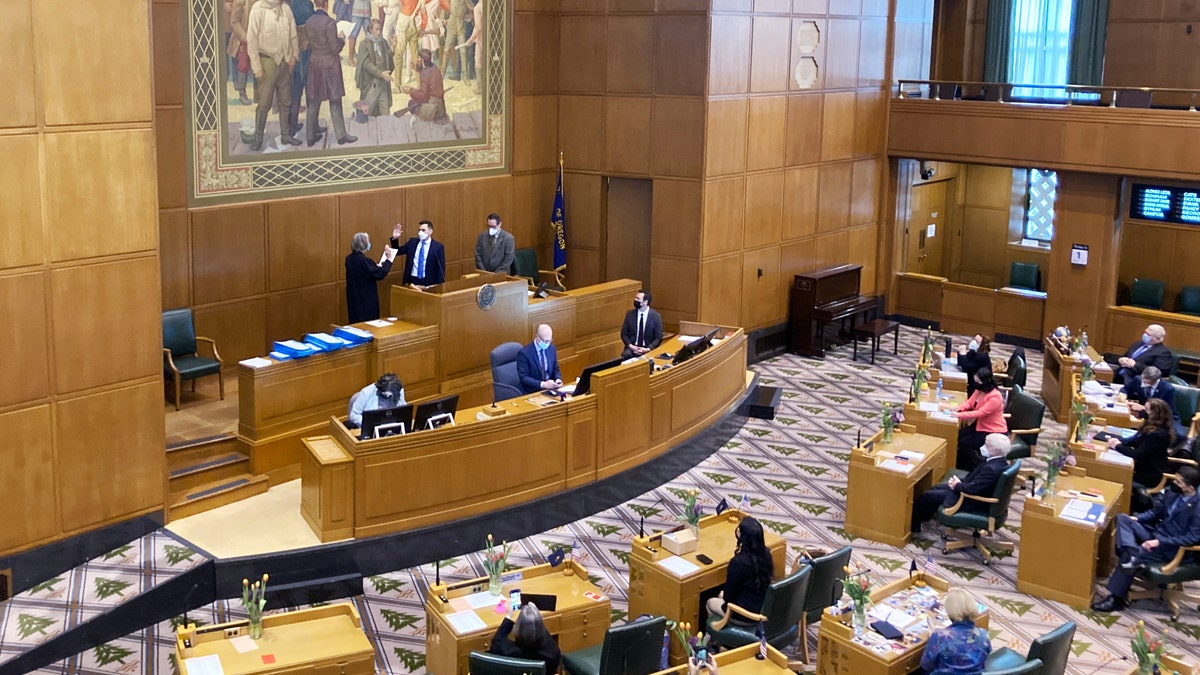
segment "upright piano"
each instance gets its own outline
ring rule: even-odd
[[[802,355],[820,358],[824,357],[823,340],[822,335],[825,324],[847,318],[851,319],[851,333],[858,314],[875,309],[877,302],[877,296],[860,294],[861,265],[845,264],[795,275],[790,295],[790,352]]]

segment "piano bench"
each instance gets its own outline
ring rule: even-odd
[[[875,364],[875,355],[880,345],[881,337],[889,333],[894,335],[893,353],[898,355],[898,340],[900,323],[883,319],[875,319],[854,329],[853,349],[853,360],[857,360],[857,346],[860,338],[866,338],[871,340],[871,364]]]

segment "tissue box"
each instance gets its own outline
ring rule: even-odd
[[[685,528],[674,532],[667,533],[662,536],[662,545],[664,549],[674,554],[679,555],[694,552],[697,548],[697,539],[690,529]]]

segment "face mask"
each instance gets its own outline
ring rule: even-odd
[[[489,236],[494,236],[498,233],[499,229],[498,227],[489,227],[488,230]]]
[[[982,457],[986,460],[990,458],[988,450],[986,446],[982,446],[979,450]]]
[[[975,340],[971,340],[968,345],[968,350],[973,351],[978,349],[979,345]]]
[[[1149,344],[1151,340],[1151,338],[1149,334],[1144,333],[1141,338],[1143,344]]]
[[[633,307],[636,309],[640,309],[643,305],[642,301],[634,300],[633,303]]]
[[[1182,489],[1177,483],[1171,482],[1168,487],[1171,491],[1177,493],[1182,493]]]
[[[418,231],[417,235],[420,241],[425,241],[429,239],[430,235],[428,232],[422,231]]]
[[[550,343],[541,340],[540,338],[535,341],[535,347],[540,351],[544,351],[548,347]]]
[[[370,251],[371,247],[371,244],[368,243],[366,247],[365,252],[366,252]]]

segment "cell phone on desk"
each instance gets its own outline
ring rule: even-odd
[[[706,565],[709,565],[713,563],[713,560],[705,554],[697,554],[696,559],[700,562]]]

